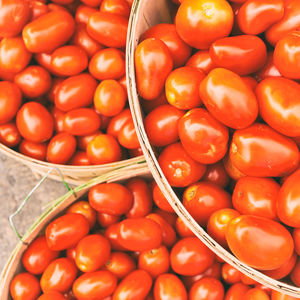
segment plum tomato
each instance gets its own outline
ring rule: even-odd
[[[274,290],[272,290],[271,295],[271,300],[296,300],[300,298],[293,297],[282,293]]]
[[[259,81],[261,81],[269,77],[281,77],[281,75],[279,71],[275,65],[274,66],[273,51],[270,51],[269,53],[268,51],[266,63],[263,68],[262,68],[257,72],[255,74],[255,78]]]
[[[299,228],[295,228],[293,231],[293,237],[295,245],[295,251],[299,256],[300,250],[300,230]]]
[[[84,151],[76,151],[72,157],[69,162],[70,165],[81,166],[86,166],[91,165],[90,161],[89,160],[86,152]]]
[[[267,293],[264,291],[258,288],[253,288],[249,290],[248,290],[243,297],[244,300],[252,300],[256,299],[263,300],[270,300],[270,299]]]
[[[239,271],[235,268],[229,264],[228,263],[224,263],[222,266],[222,272],[221,270],[222,275],[222,279],[228,284],[233,285],[231,284],[239,283],[241,280],[241,272]]]
[[[20,143],[21,141],[21,136],[15,124],[16,123],[5,123],[7,124],[0,125],[0,143],[1,143],[9,147],[14,147]]]
[[[211,58],[208,50],[200,50],[190,57],[186,64],[186,66],[192,67],[197,69],[207,74],[213,69],[216,67],[214,63]]]
[[[300,282],[299,278],[300,274],[300,260],[298,256],[297,261],[294,268],[290,274],[290,278],[295,285],[299,287],[300,286]]]
[[[192,286],[189,292],[189,299],[192,300],[223,300],[225,291],[222,283],[218,279],[211,277],[205,277],[195,282]]]
[[[118,134],[118,141],[124,148],[129,149],[135,149],[139,147],[140,146],[138,138],[136,132],[134,124],[132,118],[129,118],[121,128]]]
[[[237,283],[233,285],[227,290],[224,300],[236,300],[245,299],[243,298],[246,293],[251,287],[245,284],[241,283]]]
[[[207,166],[207,170],[202,179],[202,180],[211,182],[212,183],[216,184],[224,188],[229,184],[230,179],[226,171],[222,162],[223,161],[210,165]]]
[[[130,109],[126,108],[121,113],[116,116],[113,117],[109,122],[107,129],[107,134],[108,134],[116,138],[118,137],[118,134],[120,130],[125,124],[129,120],[131,119],[131,114]]]
[[[130,7],[129,3],[125,0],[101,0],[100,11],[101,12],[106,12],[114,14],[120,15],[126,18],[129,18],[130,12]]]
[[[84,5],[82,4],[77,7],[75,15],[75,20],[80,26],[80,24],[85,26],[84,27],[86,30],[86,26],[91,15],[98,11],[97,9],[90,6]]]
[[[156,183],[152,183],[154,184],[152,192],[153,200],[157,207],[161,209],[162,210],[172,213],[174,212],[173,208],[172,207],[167,200],[161,191],[159,187]]]
[[[44,161],[46,160],[47,148],[47,144],[45,143],[38,143],[29,141],[24,139],[25,140],[22,140],[19,146],[19,149],[20,153],[32,158]]]
[[[90,205],[87,201],[78,201],[73,204],[67,209],[67,213],[77,213],[83,215],[88,221],[90,225],[90,229],[91,227],[92,229],[96,222],[96,212]]]
[[[63,294],[56,291],[50,291],[48,292],[47,292],[43,294],[38,298],[36,299],[39,300],[53,300],[51,299],[60,300],[66,300],[65,296]]]

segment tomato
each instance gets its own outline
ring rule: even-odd
[[[135,53],[135,63],[137,86],[137,91],[141,97],[147,100],[153,100],[159,97],[163,90],[165,83],[166,78],[172,70],[173,66],[173,59],[171,53],[165,43],[158,39],[150,38],[140,43],[137,47]]]
[[[277,22],[281,20],[284,14],[284,0],[248,0],[241,6],[237,15],[237,20],[240,30],[246,34],[250,34],[255,35],[262,33],[272,25]]]
[[[208,164],[212,164],[222,159],[227,151],[227,145],[229,137],[228,129],[222,124],[211,116],[205,109],[197,108],[186,113],[179,121],[178,126],[179,137],[184,148],[193,159],[201,163]]]
[[[298,257],[297,260],[297,261],[294,268],[290,274],[290,278],[293,283],[298,287],[300,286],[300,282],[299,278],[300,274],[300,261]]]
[[[250,288],[249,286],[241,283],[237,283],[233,285],[227,290],[224,300],[238,300],[243,299],[243,298],[246,293]]]
[[[161,95],[157,98],[153,100],[149,101],[148,100],[140,99],[140,101],[143,111],[148,114],[149,113],[156,108],[160,107],[158,106],[164,106],[162,105],[168,104],[165,94],[164,90]]]
[[[125,0],[103,0],[101,3],[100,8],[100,12],[106,12],[114,14],[120,15],[126,18],[129,18],[130,12],[130,7],[127,1]]]
[[[213,238],[221,245],[225,248],[227,248],[227,243],[225,235],[226,233],[227,227],[229,222],[240,215],[241,214],[237,211],[233,209],[228,208],[224,208],[216,211],[210,215],[207,225],[207,231],[209,235]]]
[[[69,163],[71,165],[82,166],[86,166],[91,165],[91,164],[86,153],[87,152],[81,151],[76,151],[70,160]]]
[[[201,106],[202,102],[198,93],[199,85],[205,76],[203,72],[191,67],[183,67],[175,70],[170,73],[166,81],[165,85],[165,89],[166,97],[169,103],[177,108],[182,110],[195,108]]]
[[[220,187],[212,183],[208,182],[200,182],[189,186],[184,192],[183,197],[183,204],[185,207],[193,217],[200,225],[204,226],[207,222],[211,214],[221,209],[231,207],[231,196],[224,190]]]
[[[18,35],[21,31],[24,26],[27,22],[30,16],[30,11],[29,2],[24,1],[20,0],[5,0],[1,2],[0,9],[0,14],[1,16],[0,21],[0,38],[5,37],[13,37]]]
[[[29,273],[20,273],[14,277],[10,284],[10,293],[13,299],[16,300],[34,300],[39,296],[41,291],[38,279],[36,277]]]
[[[174,226],[176,222],[177,216],[175,212],[173,211],[172,213],[170,212],[165,211],[158,208],[157,208],[153,210],[154,213],[161,216],[161,217],[165,219],[165,221],[171,225],[172,226]]]
[[[249,76],[246,76],[241,78],[246,85],[251,89],[252,89],[254,92],[256,88],[258,84],[258,82],[253,77]]]
[[[252,288],[245,293],[244,298],[246,300],[270,300],[267,293],[258,288]]]
[[[296,228],[293,231],[293,237],[295,245],[295,251],[299,256],[300,250],[300,229]]]
[[[120,83],[115,80],[103,80],[98,86],[95,92],[94,97],[94,104],[96,111],[105,116],[109,116],[110,117],[115,116],[121,113],[126,103],[127,97],[126,92]]]
[[[121,216],[120,215],[116,215],[108,214],[97,212],[97,221],[99,225],[103,228],[109,227],[111,225],[115,224],[120,221]]]
[[[187,151],[186,152],[181,143],[176,143],[170,145],[166,147],[160,155],[158,161],[160,166],[171,186],[176,187],[185,187],[201,179],[206,171],[206,166],[203,164],[196,161],[190,157]]]
[[[198,70],[203,72],[206,74],[216,67],[210,56],[209,51],[205,50],[199,50],[201,51],[197,51],[194,55],[192,55],[186,63],[186,66],[192,67],[198,69]]]
[[[60,46],[66,43],[71,37],[74,32],[75,28],[75,23],[73,18],[67,11],[63,10],[55,10],[41,16],[35,20],[27,24],[24,28],[22,33],[24,42],[27,49],[31,52],[37,53],[46,52],[51,52]]]
[[[287,295],[274,290],[272,290],[272,292],[271,299],[274,300],[294,300],[298,299],[298,298]]]
[[[48,292],[43,294],[38,298],[36,299],[39,300],[53,300],[51,299],[60,300],[65,300],[67,299],[63,296],[64,295],[60,293],[55,291],[50,291]]]
[[[104,233],[106,238],[108,238],[110,242],[112,249],[116,251],[126,251],[127,249],[120,244],[119,239],[119,235],[120,223],[116,223],[115,221],[114,223],[110,222],[113,224],[106,226],[107,227]],[[119,218],[120,220],[120,217]]]
[[[270,126],[284,135],[296,137],[300,135],[300,118],[297,112],[300,108],[297,99],[299,99],[300,93],[300,85],[294,81],[280,77],[275,77],[273,78],[267,78],[260,82],[256,90],[256,93],[259,104],[260,113],[262,117]]]
[[[229,35],[233,25],[233,12],[228,2],[223,0],[200,0],[202,1],[194,0],[185,0],[180,6],[177,12],[175,22],[177,31],[180,37],[189,45],[198,49],[207,49],[211,43],[218,39]]]
[[[26,140],[24,140],[20,143],[19,148],[19,152],[23,154],[32,158],[44,161],[46,160],[47,146],[45,143],[37,143]]]
[[[114,215],[119,215],[126,214],[131,208],[133,204],[133,193],[129,189],[122,185],[117,183],[105,183],[103,184],[99,184],[91,188],[88,196],[90,205],[97,211],[103,213]]]
[[[162,242],[162,230],[160,225],[155,221],[148,218],[137,218],[133,219],[126,219],[119,223],[118,234],[118,243],[123,247],[131,251],[143,251],[150,250],[154,248],[158,248]]]
[[[51,250],[58,251],[67,249],[76,245],[78,241],[88,234],[89,230],[89,223],[87,219],[83,215],[75,213],[70,213],[57,218],[53,221],[47,226],[46,231],[46,237],[48,246]]]
[[[152,202],[151,193],[146,181],[144,179],[140,178],[132,178],[126,183],[126,187],[132,192],[133,196],[133,203],[130,209],[126,215],[127,218],[135,218],[144,217],[150,213],[152,209]]]
[[[131,118],[123,125],[118,134],[118,141],[124,148],[131,149],[135,149],[139,147],[140,146],[138,138],[136,132],[134,124],[132,118]]]
[[[65,132],[63,132],[54,136],[50,141],[47,148],[47,153],[46,157],[47,161],[52,163],[59,164],[66,164],[71,158],[75,152],[76,148],[76,140],[74,136],[69,134]]]
[[[24,43],[21,37],[13,37],[11,38],[3,38],[0,43],[0,68],[1,72],[17,73],[23,70],[27,66],[31,59],[32,55],[26,48]]]
[[[210,165],[207,166],[207,170],[202,179],[205,181],[209,181],[210,182],[218,185],[222,187],[226,187],[229,183],[230,178],[226,172],[226,171],[222,162],[220,162]]]
[[[204,278],[199,280],[193,284],[189,292],[189,299],[192,300],[223,300],[224,296],[224,288],[221,282],[218,280],[214,278],[210,277],[206,277]]]
[[[177,234],[181,237],[193,237],[194,235],[194,234],[184,222],[179,216],[176,220],[176,222],[175,226]]]
[[[238,130],[234,133],[231,146],[230,147],[230,158],[234,166],[240,170],[243,173],[249,176],[266,177],[273,177],[282,176],[294,170],[299,162],[299,151],[294,141],[276,132],[268,126],[263,124],[256,123],[245,129]]]
[[[89,6],[83,5],[79,5],[77,9],[76,8],[75,19],[78,24],[83,23],[85,26],[88,22],[88,18],[89,19],[91,15],[98,11],[97,9]],[[86,26],[83,27],[86,28]]]
[[[73,204],[67,209],[67,213],[77,213],[83,215],[88,221],[90,225],[90,228],[93,228],[96,222],[96,212],[90,205],[87,201],[78,201]]]
[[[163,210],[171,213],[175,211],[173,209],[172,207],[167,200],[161,191],[159,187],[156,183],[153,183],[154,185],[152,193],[153,199],[156,206]]]
[[[21,138],[20,134],[17,129],[16,125],[13,123],[5,123],[7,124],[0,125],[0,143],[1,143],[9,147],[14,147],[20,143],[21,142]]]
[[[268,29],[265,33],[265,36],[267,40],[270,44],[274,46],[276,43],[288,33],[299,29],[300,22],[299,15],[300,9],[300,5],[299,1],[295,0],[284,0],[284,16],[277,22],[270,27]]]
[[[52,115],[54,120],[54,128],[55,132],[59,133],[64,131],[64,124],[65,112],[62,111],[55,106],[53,106],[51,110]]]
[[[169,49],[174,63],[174,67],[177,68],[184,65],[190,56],[191,52],[191,47],[186,44],[179,36],[177,32],[174,24],[167,24],[161,23],[153,26],[143,33],[141,39],[142,41],[146,39],[151,38],[159,39],[164,42]]]
[[[246,176],[238,180],[235,186],[232,196],[232,202],[234,207],[239,213],[249,215],[254,215],[276,220],[277,218],[277,201],[280,188],[279,184],[274,180],[269,178],[265,178],[253,177]]]
[[[101,122],[101,120],[99,116],[93,109],[87,108],[79,108],[67,112],[64,119],[64,130],[70,134],[77,136],[82,136],[91,134],[100,128]]]
[[[91,105],[92,103],[95,90],[96,90],[97,84],[96,80],[90,75],[86,73],[81,74],[69,77],[61,82],[57,88],[57,92],[55,94],[55,103],[56,107],[63,111],[68,111]]]
[[[153,290],[154,298],[156,300],[187,300],[188,298],[186,290],[182,282],[176,275],[170,273],[166,273],[158,276],[155,282]]]
[[[43,1],[35,0],[31,0],[33,1],[29,1],[29,8],[30,6],[31,15],[29,21],[32,21],[45,14],[49,12],[49,8]]]
[[[129,254],[122,252],[113,252],[110,257],[108,261],[106,262],[105,267],[106,269],[115,275],[120,279],[123,278],[136,269],[136,265],[135,261]]]
[[[16,124],[19,131],[23,138],[27,139],[28,141],[40,143],[46,141],[51,138],[53,131],[54,123],[53,118],[46,108],[40,104],[36,102],[26,102],[20,109],[17,114],[16,119]]]
[[[238,36],[227,37],[216,41],[210,46],[209,53],[211,58],[215,64],[219,67],[225,68],[234,72],[240,75],[248,75],[262,68],[266,62],[267,56],[267,51],[266,47],[264,43],[259,37],[250,35],[242,35]]]
[[[93,164],[104,164],[122,160],[121,159],[121,149],[118,143],[114,137],[106,134],[99,134],[98,136],[91,141],[88,145],[87,150],[87,154],[89,161]]]
[[[125,47],[126,43],[127,30],[128,22],[127,18],[123,16],[107,12],[100,12],[93,13],[88,20],[87,27],[87,31],[90,36],[103,45],[108,47],[121,48]]]
[[[106,48],[95,53],[91,59],[89,65],[89,71],[95,78],[99,80],[112,79],[118,79],[122,77],[125,73],[125,64],[124,53],[118,49],[112,48]]]
[[[143,270],[134,270],[123,279],[119,284],[113,294],[112,299],[113,300],[122,300],[139,299],[143,299],[147,296],[151,289],[152,283],[152,279],[148,272],[147,272]]]
[[[56,49],[51,56],[51,66],[55,73],[62,76],[71,76],[76,75],[80,73],[86,69],[88,65],[88,58],[86,52],[79,46],[68,45]]]
[[[84,274],[77,278],[74,283],[72,288],[74,295],[77,299],[86,300],[98,299],[102,299],[109,296],[113,293],[116,288],[117,284],[117,279],[115,275],[108,271],[102,270],[103,271],[98,271]]]
[[[227,263],[224,263],[222,267],[222,279],[227,283],[231,285],[237,283],[241,281],[241,273],[236,269],[234,267]]]
[[[243,284],[250,285],[257,285],[257,281],[253,279],[242,273],[241,274],[241,281]]]
[[[261,69],[255,74],[255,77],[260,81],[269,77],[281,77],[281,75],[277,68],[274,64],[273,55],[273,51],[267,53],[267,60],[265,66]]]
[[[29,66],[21,72],[16,75],[14,79],[15,83],[19,86],[25,96],[29,98],[33,98],[41,96],[48,92],[51,86],[52,79],[48,71],[42,67],[38,66]]]
[[[98,130],[93,133],[89,135],[82,136],[78,136],[77,139],[77,147],[81,150],[86,151],[87,149],[88,144],[100,134],[101,134],[100,130]]]
[[[257,117],[258,113],[258,106],[256,98],[253,92],[243,81],[240,76],[231,71],[221,68],[216,68],[208,74],[206,78],[201,82],[199,92],[200,90],[200,96],[204,104],[210,113],[218,120],[227,126],[236,129],[244,128],[247,127],[253,123]]]
[[[287,229],[282,225],[272,220],[261,217],[245,215],[236,218],[227,225],[226,238],[230,249],[238,259],[252,267],[262,270],[273,270],[278,268],[288,261],[292,255],[294,250],[294,243],[292,237]]]
[[[59,258],[51,262],[45,270],[42,275],[40,283],[43,292],[51,291],[66,292],[71,288],[72,284],[75,279],[77,275],[77,269],[73,261],[67,258]]]
[[[124,125],[127,121],[131,119],[131,114],[130,109],[124,109],[121,113],[113,117],[109,122],[107,129],[107,134],[111,135],[117,138],[120,130]]]

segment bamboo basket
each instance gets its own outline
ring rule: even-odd
[[[37,177],[45,175],[50,169],[54,167],[59,168],[63,175],[67,183],[72,184],[77,186],[83,184],[91,179],[99,176],[116,168],[119,168],[125,166],[132,165],[134,169],[135,164],[143,164],[146,166],[145,162],[145,158],[141,156],[117,162],[101,165],[80,166],[76,166],[55,164],[50,163],[31,158],[11,149],[0,143],[0,153],[1,153],[15,160],[28,166]],[[60,177],[56,174],[50,174],[49,178],[59,181]]]
[[[21,239],[9,258],[0,276],[0,300],[10,300],[12,299],[9,294],[9,287],[11,281],[15,275],[23,271],[21,259],[25,251],[33,240],[42,233],[53,218],[57,217],[74,202],[86,194],[90,188],[97,184],[107,182],[121,182],[132,177],[138,176],[151,177],[148,168],[144,165],[135,165],[133,168],[123,167],[113,170],[89,181],[89,182],[75,188],[53,202],[51,204],[47,210],[36,220]],[[46,176],[37,184],[37,188],[46,177]]]
[[[140,105],[140,101],[136,86],[134,53],[139,41],[140,37],[146,30],[154,25],[161,23],[171,23],[171,13],[172,7],[171,0],[158,0],[154,1],[142,0],[135,0],[133,4],[129,24],[127,40],[126,67],[129,102],[139,141],[150,170],[161,190],[177,214],[184,222],[203,243],[226,262],[230,264],[243,273],[251,278],[264,285],[285,294],[298,298],[300,298],[300,288],[296,287],[292,285],[275,280],[252,268],[243,263],[221,246],[212,238],[206,232],[192,217],[185,208],[182,203],[173,190],[163,173],[160,167],[155,154],[149,141],[144,127],[143,120],[144,116]]]

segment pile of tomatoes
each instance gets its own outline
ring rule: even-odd
[[[125,70],[125,51],[127,28],[131,2],[124,0],[53,0],[5,0],[0,3],[0,89],[0,142],[30,157],[52,163],[78,165],[104,164],[121,160],[129,156],[136,156],[141,154],[131,115],[127,105],[127,96]]]
[[[276,279],[284,279],[300,287],[299,259],[300,251],[300,171],[299,167],[300,121],[300,30],[300,0],[184,0],[179,2],[174,9],[174,24],[157,24],[144,32],[135,53],[135,64],[137,88],[145,114],[144,125],[150,142],[156,150],[160,166],[171,186],[175,188],[192,217],[221,245],[232,252],[241,261]]]
[[[24,271],[14,277],[10,285],[10,292],[13,300],[94,300],[98,299],[129,300],[187,300],[251,300],[255,299],[290,300],[294,299],[264,287],[242,274],[228,264],[224,263],[199,240],[193,234],[173,211],[154,183],[148,182],[142,178],[132,178],[123,185],[116,183],[99,184],[91,188],[88,194],[88,201],[82,199],[70,206],[64,214],[55,219],[46,227],[45,234],[38,237],[29,245],[22,258]]]

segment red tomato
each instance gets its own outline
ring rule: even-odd
[[[201,279],[193,284],[189,292],[189,299],[192,300],[223,300],[224,298],[224,288],[221,282],[218,280],[214,278],[210,277],[206,277],[202,279]]]
[[[225,248],[227,248],[226,233],[227,227],[229,222],[234,219],[240,215],[240,213],[233,209],[225,208],[216,211],[210,215],[207,225],[207,231],[209,235],[213,238],[221,245]]]
[[[188,237],[180,240],[174,245],[170,253],[170,260],[171,266],[174,272],[181,275],[186,275],[193,276],[205,271],[209,267],[214,263],[215,256],[213,252],[206,247],[197,237]]]
[[[30,11],[29,2],[21,0],[5,0],[1,2],[0,9],[0,16],[1,14],[0,23],[0,38],[17,36],[21,31],[24,26],[27,22],[30,16]]]
[[[237,15],[237,20],[240,30],[246,34],[250,34],[255,35],[262,33],[272,25],[277,22],[281,20],[284,14],[284,0],[248,0],[241,6]]]
[[[21,72],[16,75],[14,79],[15,83],[19,86],[25,96],[29,98],[33,98],[41,96],[48,92],[51,86],[52,79],[48,71],[40,66],[29,66]]]
[[[105,267],[106,269],[115,275],[120,279],[124,278],[126,276],[134,270],[136,269],[136,265],[135,261],[129,254],[122,252],[113,252],[110,257],[108,261],[106,262]]]
[[[10,284],[10,293],[13,299],[16,300],[34,300],[39,296],[41,291],[39,282],[37,278],[31,274],[29,273],[20,273],[14,277]]]
[[[87,201],[77,201],[68,208],[66,213],[77,213],[83,215],[88,221],[90,225],[90,228],[93,228],[96,222],[96,212],[90,205]]]
[[[139,254],[138,265],[139,269],[145,270],[146,271],[154,278],[155,278],[160,275],[168,272],[170,263],[169,258],[169,253],[168,249],[164,246],[161,246],[161,247],[147,251],[143,251]]]
[[[126,18],[129,18],[130,12],[130,7],[127,1],[125,0],[103,0],[101,3],[100,8],[100,12],[106,12],[114,14],[120,15]]]
[[[276,77],[272,78],[267,78],[260,82],[256,90],[257,99],[259,103],[260,113],[263,119],[274,129],[285,135],[295,137],[300,135],[300,118],[297,112],[299,110],[300,112],[300,106],[297,99],[300,97],[300,85],[294,81],[280,77]]]
[[[64,292],[68,291],[71,287],[77,275],[77,269],[73,261],[67,258],[59,258],[51,262],[43,273],[41,279],[40,284],[43,292],[52,291]]]
[[[93,109],[87,108],[78,108],[80,109],[75,109],[70,111],[66,113],[64,120],[64,130],[70,134],[77,136],[82,136],[91,134],[100,128],[101,122],[101,120],[99,116]]]
[[[300,21],[299,17],[300,9],[300,2],[297,0],[284,0],[284,16],[279,21],[274,24],[266,31],[265,35],[267,40],[270,44],[274,46],[276,43],[288,33],[299,29]]]
[[[95,92],[94,97],[94,104],[96,111],[103,115],[111,117],[120,114],[124,108],[125,104],[126,104],[127,96],[126,92],[120,83],[115,80],[103,80],[98,86]]]
[[[227,290],[224,300],[236,300],[245,299],[243,298],[246,293],[250,288],[249,286],[241,283],[237,283],[233,285]]]
[[[274,300],[296,300],[300,298],[297,298],[284,294],[274,290],[272,290],[271,299]]]
[[[109,296],[113,293],[116,288],[117,284],[117,277],[108,271],[103,270],[100,271],[89,273],[84,274],[77,278],[74,283],[72,288],[74,295],[77,299],[85,300],[98,299],[103,299]]]
[[[16,124],[19,131],[23,138],[27,139],[28,141],[40,143],[46,141],[51,138],[53,131],[54,126],[53,117],[45,107],[40,104],[36,102],[26,102],[21,108],[18,112],[16,118]]]
[[[273,55],[273,51],[269,52],[268,51],[267,60],[265,66],[256,73],[255,76],[258,80],[259,81],[260,81],[269,77],[281,77],[281,75],[280,73],[274,64]]]
[[[24,28],[22,33],[23,35],[23,39],[27,49],[31,52],[38,53],[44,52],[48,53],[53,51],[60,46],[66,43],[70,39],[74,32],[75,28],[75,23],[73,17],[65,10],[55,10],[41,16],[35,20],[27,24]]]
[[[164,23],[153,26],[143,33],[141,40],[146,40],[144,39],[152,38],[159,39],[164,42],[169,49],[174,63],[175,68],[183,66],[190,56],[191,52],[191,47],[186,44],[179,36],[177,32],[174,24],[162,24]]]
[[[147,296],[151,289],[152,285],[152,279],[148,272],[147,272],[143,270],[136,270],[134,271],[133,271],[124,278],[119,284],[113,294],[112,299],[113,300],[124,300],[139,299],[143,299]]]
[[[186,64],[186,66],[197,68],[198,70],[203,72],[206,74],[216,67],[210,56],[209,51],[205,50],[200,50],[190,57]]]
[[[222,278],[226,283],[231,285],[237,283],[241,281],[241,275],[240,271],[239,271],[235,268],[229,264],[228,263],[224,263],[222,267]]]
[[[47,153],[46,157],[47,161],[52,163],[59,164],[65,164],[70,160],[74,153],[76,149],[76,140],[74,136],[69,134],[65,132],[63,132],[54,136],[49,142],[47,149]]]
[[[60,84],[65,80],[62,78],[53,78],[51,87],[46,95],[47,99],[51,102],[53,102],[55,101],[55,97],[57,93],[60,86]],[[54,107],[53,106],[52,111],[54,111],[58,108]]]
[[[230,159],[235,167],[239,169],[243,173],[249,176],[266,177],[273,177],[282,176],[294,170],[298,166],[299,160],[299,151],[296,143],[292,140],[276,132],[268,126],[263,124],[256,123],[247,128],[235,131],[230,148]]]
[[[35,0],[31,0],[33,1],[29,1],[30,11],[31,11],[31,15],[29,20],[32,21],[45,14],[49,12],[49,7],[43,2],[45,1]]]
[[[110,225],[115,224],[120,221],[121,216],[119,215],[114,215],[108,214],[97,212],[97,221],[99,225],[103,228],[109,227]]]
[[[294,243],[292,237],[287,229],[282,225],[272,220],[261,217],[245,215],[236,218],[227,225],[226,238],[230,249],[238,259],[252,267],[262,270],[273,270],[278,268],[288,261],[292,256],[294,249]]]
[[[140,102],[142,106],[143,110],[145,113],[149,113],[156,108],[163,105],[168,104],[165,94],[164,90],[161,95],[157,98],[153,100],[149,101],[148,100],[140,99]]]
[[[87,5],[91,7],[99,7],[100,3],[101,5],[102,0],[82,0],[80,1]]]
[[[176,143],[170,145],[166,147],[160,155],[158,161],[160,166],[171,186],[176,187],[185,187],[198,181],[199,181],[206,171],[206,166],[203,164],[196,161],[190,157],[187,151],[186,152],[181,143]]]
[[[258,82],[254,78],[250,76],[245,76],[247,77],[243,77],[241,78],[245,84],[249,87],[250,87],[254,92],[256,88],[258,84]]]
[[[212,183],[206,182],[199,182],[201,183],[196,183],[188,187],[185,191],[183,195],[183,204],[185,207],[198,223],[199,223],[203,226],[206,224],[211,214],[221,209],[225,208],[229,208],[232,206],[231,201],[231,196],[224,190],[220,187]]]
[[[86,153],[87,152],[81,151],[77,151],[72,157],[69,162],[70,165],[82,166],[86,166],[91,165],[91,164]]]
[[[32,158],[44,161],[46,160],[47,146],[45,143],[37,143],[26,140],[24,140],[20,143],[19,148],[19,152],[23,154]]]
[[[92,207],[97,211],[103,213],[114,215],[119,215],[126,214],[131,208],[133,204],[133,193],[129,189],[122,185],[117,183],[105,183],[103,184],[99,184],[91,188],[89,192],[89,202]]]
[[[154,185],[152,193],[153,199],[157,207],[163,210],[168,212],[173,213],[174,211],[172,207],[167,200],[161,191],[159,187],[156,183],[153,183]]]
[[[123,125],[118,134],[118,141],[124,148],[131,149],[135,149],[139,147],[140,146],[138,138],[136,132],[134,124],[132,118],[131,118]]]
[[[293,237],[295,245],[295,251],[299,256],[300,250],[300,230],[299,228],[295,228],[293,231]]]
[[[100,134],[102,133],[98,130],[97,131],[89,135],[83,136],[78,136],[77,139],[77,147],[81,150],[86,151],[87,149],[88,144]]]
[[[98,136],[91,141],[88,145],[87,149],[87,153],[89,161],[93,164],[103,164],[110,163],[121,160],[121,149],[118,143],[114,137],[106,134],[99,134]]]
[[[207,166],[207,170],[203,177],[204,182],[205,181],[208,181],[212,183],[216,184],[222,187],[226,187],[229,183],[230,178],[226,172],[226,171],[222,162],[220,162],[210,165]]]
[[[36,299],[39,300],[54,300],[52,299],[59,300],[66,300],[66,299],[63,294],[60,293],[55,291],[50,291],[48,292],[43,294],[38,298]]]
[[[270,300],[270,299],[267,293],[258,288],[252,288],[245,293],[244,298],[246,300]]]
[[[254,215],[277,220],[277,201],[280,188],[279,184],[274,180],[269,178],[265,178],[253,177],[246,176],[238,180],[235,186],[232,196],[232,202],[234,207],[239,213],[247,215]]]
[[[76,11],[75,15],[75,19],[78,24],[83,23],[85,26],[88,22],[88,18],[89,19],[91,15],[98,11],[97,9],[89,6],[83,5],[79,5]],[[86,29],[86,26],[83,27]]]
[[[204,73],[194,68],[190,67],[183,67],[175,70],[170,73],[166,81],[165,85],[165,89],[166,97],[169,103],[179,109],[185,110],[195,108],[201,106],[202,102],[198,91],[200,83],[205,77]]]
[[[132,178],[126,183],[126,187],[132,192],[133,196],[133,203],[131,207],[131,208],[126,215],[127,218],[135,218],[144,217],[150,213],[152,209],[152,199],[150,190],[147,183],[144,179],[140,178]]]
[[[62,76],[72,76],[76,75],[80,73],[86,69],[88,65],[88,58],[86,52],[79,46],[68,45],[56,49],[51,56],[51,66],[55,73]]]
[[[153,100],[159,97],[163,90],[166,78],[172,70],[173,66],[173,61],[171,53],[165,43],[158,39],[150,38],[140,43],[137,47],[135,54],[135,63],[137,86],[137,90],[141,97],[147,100]]]
[[[99,80],[112,79],[118,79],[122,77],[125,73],[125,61],[123,52],[114,48],[106,48],[95,53],[91,59],[89,65],[89,71],[95,78]]]
[[[232,179],[237,180],[247,175],[244,174],[240,171],[233,165],[231,160],[230,159],[229,155],[225,155],[227,156],[223,159],[223,164],[225,169],[227,173]]]
[[[297,261],[293,270],[290,274],[290,278],[294,284],[295,285],[299,287],[300,285],[300,261],[298,256]]]
[[[212,164],[222,159],[227,151],[227,145],[229,137],[228,129],[222,124],[215,119],[204,109],[199,108],[191,110],[181,118],[178,124],[178,128],[179,136],[183,146],[189,155],[198,162],[206,164]]]
[[[55,103],[56,107],[63,111],[68,111],[91,105],[92,103],[95,90],[96,90],[97,84],[96,80],[90,75],[86,73],[83,73],[78,75],[69,77],[61,82],[57,88],[57,92],[55,94]]]
[[[194,234],[184,222],[179,216],[176,220],[176,224],[175,225],[177,233],[180,237],[193,237],[194,235]]]
[[[0,43],[0,68],[1,72],[17,73],[23,70],[27,66],[31,59],[32,55],[26,48],[24,43],[21,37],[13,37],[11,38],[3,38]]]
[[[131,113],[129,109],[124,109],[121,113],[114,117],[110,120],[107,129],[107,134],[114,136],[116,139],[118,136],[118,134],[120,130],[124,125],[127,121],[131,119]]]
[[[108,47],[121,48],[125,47],[126,43],[127,30],[128,22],[127,18],[123,16],[107,12],[97,12],[93,14],[88,20],[87,27],[87,31],[90,36],[100,43]]]
[[[157,208],[153,210],[154,213],[159,215],[163,218],[164,218],[166,222],[167,222],[172,226],[174,226],[176,222],[177,216],[175,212],[173,211],[172,213],[170,212],[165,211],[158,208]]]
[[[267,56],[267,51],[266,47],[264,43],[259,37],[250,35],[242,35],[240,36],[236,36],[228,37],[215,41],[210,47],[209,53],[211,58],[215,64],[219,67],[225,68],[234,72],[240,75],[248,75],[262,68],[266,62]]]
[[[155,282],[153,290],[154,298],[156,300],[187,300],[188,298],[186,290],[182,282],[176,275],[170,273],[167,273],[159,275]]]
[[[135,219],[126,219],[119,223],[118,234],[118,243],[123,247],[131,251],[143,251],[150,250],[154,248],[158,248],[162,242],[162,231],[161,227],[158,223],[153,220],[146,218],[137,218]]]
[[[200,96],[204,104],[208,110],[214,117],[227,126],[236,129],[244,128],[247,127],[253,123],[257,117],[258,113],[258,106],[256,98],[253,92],[243,81],[240,76],[228,70],[221,68],[216,68],[208,74],[206,78],[201,83],[199,91],[200,91]]]
[[[121,245],[119,241],[119,235],[120,223],[113,223],[107,227],[104,233],[106,238],[108,238],[110,242],[112,249],[116,251],[126,251],[127,249],[122,246]]]
[[[0,125],[0,143],[1,143],[9,147],[14,147],[20,143],[21,142],[21,138],[20,134],[17,129],[16,125],[13,123],[5,123],[7,124]]]
[[[83,215],[76,213],[70,213],[57,218],[53,221],[47,226],[46,231],[46,237],[48,246],[51,250],[58,251],[67,249],[72,247],[76,245],[82,238],[88,234],[89,230],[89,223],[87,219]]]

